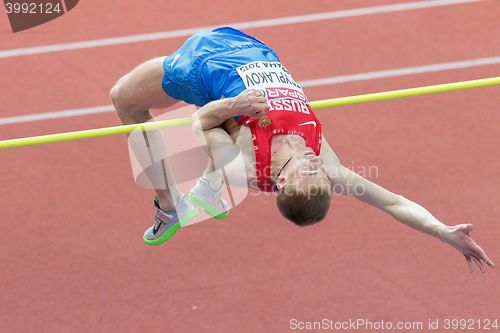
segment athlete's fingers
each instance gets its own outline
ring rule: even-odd
[[[247,88],[246,93],[252,96],[263,96],[262,92],[260,90],[254,89],[248,89]]]
[[[493,268],[494,266],[494,264],[487,259],[486,258],[476,254],[472,254],[472,256],[475,260],[475,262],[479,262],[480,263],[482,267],[484,267],[483,262],[489,266]],[[491,265],[493,264],[493,266]]]
[[[488,256],[482,248],[478,245],[477,246],[476,250],[477,254],[476,257],[481,260],[482,260],[488,265],[491,267],[493,267],[495,266],[493,262]]]
[[[495,266],[494,262],[487,256],[486,257],[486,262],[490,267],[494,268]]]
[[[241,98],[243,100],[250,101],[248,102],[253,102],[257,100],[259,98],[263,96],[259,95],[258,91],[256,90],[247,89],[240,93],[237,97]]]
[[[255,118],[262,118],[266,117],[269,110],[269,107],[263,107],[255,112],[253,116]]]
[[[257,99],[259,100],[266,99],[265,94],[258,90],[247,90],[246,93],[246,95],[253,99]]]
[[[254,89],[254,90],[257,94],[259,96],[265,96],[265,92],[262,90]]]
[[[464,254],[464,256],[467,262],[469,271],[471,273],[473,272],[473,268],[471,258],[467,255]]]
[[[252,108],[258,111],[262,111],[261,112],[267,109],[268,109],[268,107],[267,103],[259,103],[255,102],[257,103],[252,103]]]
[[[261,108],[260,113],[265,116],[269,111],[269,107],[267,104],[265,105]]]
[[[476,257],[472,256],[472,259],[476,264],[479,268],[482,273],[485,273],[485,270],[483,265],[481,261],[482,260],[477,259]]]

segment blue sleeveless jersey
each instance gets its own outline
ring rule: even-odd
[[[257,39],[238,30],[228,27],[222,27],[211,31],[197,33],[191,37],[176,51],[167,57],[164,62],[165,75],[162,82],[163,90],[172,98],[200,106],[223,97],[234,97],[247,88],[235,68],[255,61],[280,62],[279,58],[273,50]]]

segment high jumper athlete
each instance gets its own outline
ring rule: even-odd
[[[166,241],[185,223],[195,217],[197,211],[193,204],[199,205],[216,218],[224,218],[228,212],[228,204],[221,198],[222,178],[217,171],[240,151],[243,157],[249,186],[264,191],[275,191],[278,209],[285,217],[301,227],[316,223],[325,218],[330,206],[332,192],[353,196],[388,213],[401,223],[437,238],[451,245],[463,254],[471,272],[474,261],[483,273],[484,263],[494,268],[493,260],[470,238],[471,224],[448,226],[438,220],[423,207],[364,178],[342,165],[322,134],[321,124],[315,116],[300,85],[295,82],[274,51],[259,40],[233,28],[223,27],[211,31],[198,33],[187,39],[181,47],[169,56],[152,59],[140,65],[118,80],[109,93],[121,121],[125,124],[143,123],[153,119],[149,109],[170,107],[180,100],[201,107],[193,114],[195,131],[204,133],[211,159],[209,167],[191,190],[188,197],[178,193],[171,181],[167,189],[156,189],[154,201],[156,212],[153,225],[143,234],[144,242],[149,245],[159,245]],[[164,172],[168,175],[168,169],[163,165]]]

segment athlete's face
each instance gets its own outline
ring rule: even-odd
[[[324,190],[330,191],[331,184],[329,179],[325,172],[321,157],[315,155],[314,151],[310,148],[307,148],[300,152],[296,153],[289,163],[289,164],[277,180],[277,185],[280,190],[284,189],[286,185],[294,185],[294,188],[306,190],[312,185],[316,188],[320,188]]]

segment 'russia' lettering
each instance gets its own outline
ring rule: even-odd
[[[286,111],[297,112],[305,114],[310,114],[310,111],[307,104],[305,102],[293,99],[281,99],[279,100],[269,100],[270,111]]]

